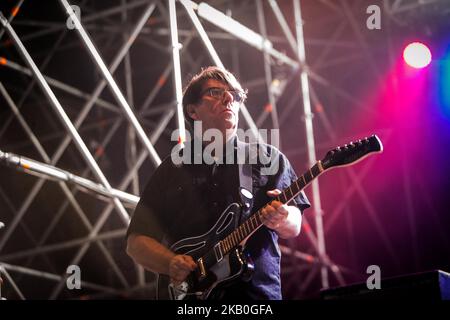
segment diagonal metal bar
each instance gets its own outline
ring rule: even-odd
[[[65,26],[57,25],[59,26],[49,28],[44,30],[41,30],[31,34],[23,36],[22,39],[24,42],[49,34],[59,31],[65,28]],[[0,43],[0,48],[7,46],[5,42],[2,42],[4,43]],[[9,47],[9,42],[7,44]],[[17,22],[16,25],[18,24]]]
[[[352,184],[357,186],[356,190],[361,199],[375,224],[386,246],[392,255],[393,253],[393,249],[387,236],[384,232],[380,222],[378,220],[375,208],[372,204],[366,192],[362,187],[359,179],[357,174],[353,168],[349,167],[345,171],[352,182]],[[315,103],[318,107],[316,114],[318,114],[321,121],[331,141],[336,141],[337,135],[333,128],[329,119],[328,118],[323,106],[313,88],[311,87],[312,98]],[[343,204],[348,202],[342,200]],[[329,230],[326,227],[325,230]]]
[[[159,51],[164,54],[167,54],[169,50],[168,49],[166,46],[162,45],[160,41],[156,41],[146,37],[143,37],[140,41],[148,46],[153,49],[157,49]]]
[[[339,24],[339,25],[334,31],[331,37],[331,38],[325,46],[325,47],[321,52],[320,54],[314,62],[311,67],[315,69],[322,65],[323,61],[327,55],[333,48],[334,46],[338,41],[339,36],[342,34],[345,29],[345,23],[344,21]]]
[[[164,85],[168,79],[169,75],[173,68],[173,64],[172,63],[168,63],[161,75],[160,75],[156,84],[149,93],[144,102],[139,110],[140,115],[144,114],[144,112],[151,104],[160,90]],[[187,44],[183,45],[187,47]]]
[[[47,154],[37,138],[31,129],[28,125],[17,107],[1,82],[0,83],[0,92],[3,96],[7,103],[10,108],[20,124],[28,137],[44,161],[49,161]]]
[[[13,279],[9,274],[5,267],[0,264],[0,277],[2,273],[3,273],[10,284],[16,292],[21,300],[26,300],[25,297]],[[1,293],[0,295],[0,300],[1,298]]]
[[[4,255],[0,256],[0,261],[8,261],[20,259],[39,254],[48,253],[78,246],[90,242],[99,242],[103,240],[106,240],[118,238],[125,236],[126,232],[126,228],[116,229],[118,230],[107,231],[94,237],[90,236],[74,239],[61,243],[50,244],[43,246],[38,246],[37,248],[25,250]]]
[[[176,13],[176,9],[175,0],[169,0],[169,18],[171,34],[172,57],[173,65],[174,85],[175,93],[175,97],[177,113],[178,132],[179,138],[179,144],[183,145],[186,140],[185,131],[185,123],[182,102],[182,83],[181,76],[180,51],[180,46],[178,38],[178,33]]]
[[[149,93],[147,97],[145,98],[144,102],[138,111],[140,115],[144,114],[145,111],[151,104],[162,87],[165,85],[170,73],[173,69],[173,62],[169,62],[162,73],[159,77],[158,80],[156,84]],[[182,46],[181,51],[182,52],[187,49],[193,38],[193,35],[190,35],[185,41]],[[166,109],[165,107],[164,110]]]
[[[129,124],[127,135],[128,142],[125,146],[125,155],[130,155],[125,157],[126,162],[128,170],[136,160],[137,147],[136,144],[136,136],[135,132]],[[126,88],[127,99],[128,103],[132,106],[134,105],[133,93],[132,78],[132,71],[131,66],[130,55],[128,51],[124,60],[124,68]],[[141,194],[140,193],[139,188],[139,175],[138,170],[133,171],[132,192],[137,195]],[[145,284],[145,274],[143,266],[136,265],[138,278],[138,282],[141,286]],[[121,15],[123,24],[126,25],[127,21],[127,11],[123,10]],[[123,32],[123,40],[127,41],[126,40],[129,36],[127,32]],[[122,0],[122,5],[126,5],[127,0]]]
[[[294,68],[298,68],[299,66],[298,62],[292,59],[283,53],[273,48],[272,42],[263,39],[260,35],[246,27],[237,21],[217,10],[208,4],[203,2],[198,5],[194,2],[189,0],[184,0],[182,1],[191,8],[196,8],[201,17],[220,28],[226,31],[245,42],[261,51],[265,48],[269,54],[278,60]]]
[[[355,106],[360,108],[366,110],[368,109],[366,105],[362,104],[361,102],[349,93],[335,85],[329,84],[324,84],[323,82],[317,81],[316,82],[322,85],[328,90],[335,93],[338,96],[348,101],[353,103]],[[311,78],[311,80],[316,80],[315,78]],[[369,112],[373,112],[375,111],[369,110]]]
[[[445,231],[446,225],[439,220],[439,216],[438,214],[439,210],[437,210],[436,205],[434,199],[430,194],[430,190],[423,182],[423,177],[419,171],[415,171],[414,177],[419,189],[419,194],[423,195],[425,204],[428,208],[427,213],[429,214],[435,225],[437,232],[447,251],[450,255],[450,242],[448,237],[449,233]]]
[[[64,202],[56,212],[53,218],[50,222],[46,230],[42,235],[38,242],[37,247],[42,247],[54,229],[64,213],[70,203],[77,203],[75,202],[70,202],[69,199]],[[108,133],[100,145],[103,149],[109,142],[112,138],[113,135],[119,127],[122,122],[122,119],[118,119],[113,125]],[[74,187],[74,189],[70,190],[74,197],[79,190]],[[89,168],[86,168],[81,175],[85,176],[89,172]],[[96,159],[100,158],[99,154],[95,154]],[[89,225],[91,226],[90,222],[88,221]]]
[[[143,144],[148,150],[151,157],[155,165],[158,166],[161,162],[161,160],[133,112],[127,102],[113,78],[110,72],[101,58],[90,38],[87,34],[73,10],[66,0],[59,0],[74,23],[80,36],[86,45],[92,57],[96,63],[107,82],[114,96],[119,104],[124,110],[127,118],[136,131],[139,138]],[[147,8],[141,21],[143,26],[155,8],[155,4],[151,3]]]
[[[6,163],[7,165],[24,172],[48,179],[52,179],[57,181],[61,181],[65,184],[68,183],[72,183],[87,192],[92,192],[102,197],[117,198],[124,202],[128,203],[133,209],[138,201],[138,197],[132,194],[115,189],[108,190],[103,186],[91,180],[75,175],[68,171],[25,157],[12,153],[4,152],[0,149],[0,160]],[[69,190],[64,187],[65,191]]]
[[[374,161],[373,159],[366,162],[365,168],[361,169],[358,175],[352,171],[348,171],[350,177],[353,183],[350,186],[346,191],[340,202],[334,209],[332,213],[328,215],[327,225],[325,227],[325,233],[329,230],[343,210],[348,202],[349,198],[357,191],[361,197],[363,203],[383,243],[393,261],[398,268],[399,264],[398,258],[392,246],[391,242],[377,216],[376,211],[374,207],[369,200],[367,195],[364,191],[361,182],[362,178],[368,173],[370,168]]]
[[[398,9],[402,0],[394,0],[394,1],[391,6],[391,11],[394,11]],[[386,3],[388,3],[388,1],[383,1]]]
[[[343,56],[337,56],[339,57],[329,59],[325,62],[323,62],[319,64],[314,68],[317,70],[321,70],[325,69],[342,64],[347,64],[356,62],[358,60],[362,60],[363,56],[360,52],[356,52]],[[346,74],[350,74],[354,71],[352,70],[346,70]],[[341,80],[345,79],[344,75]]]
[[[308,264],[303,264],[301,265],[297,263],[295,266],[282,266],[281,273],[282,274],[286,276],[290,275],[291,280],[292,279],[300,279],[302,278],[301,273],[310,270],[311,266]],[[283,290],[289,292],[293,286],[297,284],[293,281],[289,281],[284,285],[283,286]],[[295,274],[294,276],[291,274]]]
[[[278,113],[277,109],[276,100],[273,93],[272,86],[272,78],[271,63],[269,54],[263,45],[264,69],[266,84],[266,88],[268,95],[270,107],[270,112],[272,120],[273,128],[279,131],[279,124]],[[257,11],[257,15],[259,28],[263,39],[267,38],[266,26],[262,1],[258,0],[256,3]],[[279,147],[281,150],[281,139]],[[267,115],[269,113],[263,113],[263,115]]]
[[[198,5],[194,2],[190,0],[179,0],[186,8],[190,17],[194,22],[194,26],[196,23],[194,20],[198,20],[197,16],[193,13],[193,9],[197,9],[201,17],[238,38],[261,51],[265,48],[270,55],[282,62],[292,67],[296,70],[300,68],[303,71],[307,73],[310,78],[326,86],[331,86],[330,82],[314,72],[304,63],[299,63],[273,48],[272,44],[267,40],[263,42],[260,35],[245,27],[236,21],[210,6],[207,3],[203,2]],[[200,36],[203,38],[201,32],[199,31]],[[201,27],[200,21],[198,23]],[[225,19],[228,22],[224,22]]]
[[[40,66],[40,70],[44,71],[53,56],[56,51],[57,48],[60,44],[66,35],[67,29],[65,29],[60,35],[49,52],[47,54],[44,60]],[[20,111],[20,109],[27,98],[29,94],[30,94],[36,83],[36,81],[33,77],[32,79],[23,93],[23,94],[17,105],[19,109]],[[10,116],[4,123],[1,129],[0,130],[0,137],[3,136],[3,135],[10,123],[14,117],[15,116],[11,115]],[[8,61],[6,60],[2,60],[7,63]],[[5,65],[8,66],[8,64]]]
[[[16,6],[14,6],[8,19],[7,18],[8,22],[9,23],[13,22],[12,21],[16,16],[19,11],[22,4],[23,4],[24,0],[19,0]],[[3,35],[5,30],[3,29],[1,29],[0,32],[0,41],[2,37]]]
[[[199,20],[193,9],[197,5],[191,1],[185,0],[180,0],[181,3],[185,8],[195,27],[206,47],[211,57],[216,65],[223,68],[224,66],[216,52],[209,38]],[[252,132],[254,136],[259,138],[259,141],[263,141],[263,140],[259,133],[256,125],[249,112],[243,103],[240,108],[243,116]]]
[[[70,134],[78,149],[85,159],[96,176],[108,191],[112,188],[96,162],[95,161],[87,147],[56,97],[45,80],[29,54],[21,42],[19,38],[11,26],[5,21],[4,17],[0,13],[0,19],[9,35],[13,40],[19,52],[32,70],[38,80],[39,84],[51,103],[51,105],[55,110],[63,123]],[[116,197],[113,201],[118,212],[125,223],[129,222],[129,216],[125,209],[119,200]],[[7,230],[4,236],[0,242],[0,249],[2,248],[11,234],[15,227]],[[17,225],[18,219],[15,220],[15,225]]]
[[[318,241],[313,229],[312,228],[306,216],[303,217],[302,228],[302,232],[306,233],[306,235],[311,244],[316,251],[317,252],[319,252],[318,243]],[[282,123],[286,119],[289,114],[290,111],[298,102],[299,97],[293,96],[288,104],[284,109],[280,119]],[[312,95],[313,97],[313,90],[311,90]],[[310,88],[313,89],[313,87]]]
[[[175,112],[173,109],[169,110],[160,122],[160,125],[151,136],[150,138],[153,142],[156,141],[162,132],[164,127],[165,127],[173,116]],[[107,218],[113,208],[110,204],[103,211],[99,219],[89,237],[92,238],[96,236],[98,232],[106,221]],[[86,252],[89,247],[89,242],[81,247],[74,259],[72,264],[77,264],[82,258]],[[143,163],[147,156],[147,150],[143,149],[140,154],[136,163],[132,170],[137,170]],[[130,173],[120,182],[119,189],[123,190],[127,188],[132,179],[132,175]],[[65,280],[64,275],[63,278],[59,284],[55,288],[51,296],[52,299],[56,298],[61,290]]]
[[[344,10],[345,15],[349,21],[352,28],[367,58],[367,60],[376,79],[378,83],[382,83],[382,77],[380,73],[380,68],[376,65],[375,61],[377,61],[373,56],[361,31],[360,25],[356,19],[354,14],[351,9],[349,5],[346,1],[342,1],[342,6]]]
[[[303,280],[298,291],[300,293],[294,298],[298,299],[301,298],[301,293],[305,292],[307,287],[311,284],[314,279],[319,272],[321,268],[319,266],[311,268],[306,277],[305,276]]]
[[[338,6],[335,5],[334,1],[328,0],[318,0],[333,10],[340,15],[342,14],[342,13]]]
[[[22,206],[21,207],[18,211],[16,216],[14,218],[6,232],[1,240],[0,245],[1,243],[1,248],[3,248],[5,244],[21,220],[24,214],[26,209],[31,205],[32,199],[34,199],[37,195],[39,191],[42,187],[45,182],[45,179],[40,179],[32,188],[26,199],[22,202]]]
[[[141,29],[147,20],[146,16],[153,6],[151,5],[146,10],[133,31],[129,40],[125,43],[124,43],[115,57],[111,65],[111,72],[115,71],[119,65],[125,54],[133,43]],[[97,86],[92,95],[91,98],[82,109],[75,122],[75,127],[79,128],[82,123],[89,112],[94,103],[95,99],[97,99],[106,85],[106,81],[102,80]],[[24,201],[13,223],[17,224],[30,206],[32,202],[44,184],[45,180],[40,179],[33,186],[30,192]],[[69,144],[71,140],[70,136],[66,136],[62,143],[58,147],[51,160],[52,165],[56,164]],[[8,238],[13,231],[15,227],[11,224],[8,236],[4,235],[2,241],[6,242]]]
[[[401,5],[397,6],[397,8],[392,8],[392,13],[397,14],[401,14],[405,12],[405,11],[409,11],[417,9],[417,8],[425,5],[429,5],[437,2],[441,2],[444,0],[418,0],[417,2],[413,3],[412,4],[409,0],[408,2]]]
[[[341,201],[334,207],[333,211],[327,214],[327,218],[325,228],[325,233],[333,226],[346,206],[349,200],[357,191],[357,186],[355,182],[346,189],[344,194],[341,198]],[[365,166],[359,170],[358,174],[355,178],[360,185],[360,180],[364,179],[364,178],[370,171],[371,167],[373,164],[373,159],[367,159]]]
[[[61,278],[61,276],[38,270],[23,267],[9,264],[0,261],[0,266],[8,270],[25,274],[55,281],[59,281]],[[112,288],[81,280],[81,286],[85,288],[98,290],[100,291],[107,292],[119,295],[120,291]]]
[[[205,45],[210,56],[214,63],[218,66],[224,69],[224,66],[219,56],[213,46],[207,34],[194,11],[196,4],[188,0],[180,0],[181,3],[185,8],[200,37]],[[177,26],[175,25],[170,28],[176,28]]]
[[[100,217],[95,224],[88,238],[93,238],[97,236],[100,229],[101,229],[108,218],[113,208],[114,207],[110,204],[101,212]],[[78,264],[79,262],[87,251],[90,246],[90,241],[83,243],[82,247],[80,248],[70,264]],[[59,283],[55,287],[50,295],[50,299],[56,299],[63,288],[65,282],[68,275],[63,275]],[[132,175],[130,174],[128,175],[129,179],[128,182],[132,181]],[[123,188],[122,184],[121,185]]]
[[[98,232],[106,221],[106,220],[110,213],[113,208],[114,207],[110,204],[103,210],[89,237],[93,237],[97,236]],[[168,111],[164,118],[161,122],[161,126],[154,132],[150,138],[153,141],[157,140],[164,127],[170,119],[174,114],[173,110]],[[86,252],[90,245],[90,243],[86,243],[81,247],[72,261],[72,264],[77,264],[82,258]],[[143,163],[147,156],[147,150],[143,149],[140,154],[134,168],[132,168],[132,171],[137,170]],[[50,297],[51,299],[55,299],[59,294],[63,287],[66,276],[63,276],[60,283],[55,287]],[[127,188],[132,179],[132,176],[129,172],[126,177],[123,179],[119,185],[119,189],[123,190]]]
[[[304,118],[307,140],[309,164],[311,168],[316,162],[316,157],[314,133],[310,100],[309,83],[307,72],[301,70],[300,79],[303,101]],[[317,180],[312,181],[313,204],[318,245],[318,255],[323,258],[326,254],[325,239],[323,229],[323,223],[322,216],[323,212],[321,204],[320,195],[319,184]],[[300,4],[299,0],[293,0],[294,15],[296,28],[298,59],[303,66],[306,60],[305,47],[303,31],[303,27]],[[320,268],[321,274],[322,287],[326,289],[329,285],[328,280],[328,272],[327,267],[323,266]]]
[[[268,2],[271,8],[274,13],[277,20],[280,25],[285,36],[288,41],[289,44],[296,55],[297,55],[297,46],[296,41],[289,27],[283,14],[280,9],[276,0],[269,0]]]
[[[369,216],[374,224],[377,231],[380,236],[383,243],[395,264],[396,264],[397,268],[400,264],[398,257],[382,223],[380,221],[376,212],[376,210],[372,203],[371,203],[360,182],[361,181],[357,179],[357,175],[353,171],[349,171],[349,174],[360,196]]]
[[[50,163],[50,158],[37,138],[20,113],[17,107],[11,98],[1,82],[0,83],[0,91],[6,100],[8,105],[17,118],[22,127],[32,142],[35,147],[42,158],[47,164]],[[67,196],[73,207],[81,219],[85,227],[90,231],[92,227],[84,212],[82,210],[72,193],[70,191],[66,183],[60,181],[59,185],[64,194]],[[128,283],[123,274],[120,270],[105,246],[100,241],[97,244],[114,271],[124,286],[128,286]]]
[[[22,37],[22,42],[24,42],[55,32],[62,30],[67,30],[66,24],[60,24],[48,23],[47,26],[51,26],[49,28],[44,30],[40,30],[36,32],[28,34]],[[104,10],[91,15],[85,16],[83,18],[84,23],[97,20],[99,18],[105,18],[120,12],[124,9],[120,4],[119,6]],[[138,0],[134,2],[127,5],[125,9],[132,9],[149,3],[149,0]],[[15,24],[20,25],[26,23],[21,21],[16,21]],[[33,23],[37,23],[43,25],[39,20],[38,22],[32,21]],[[0,44],[0,48],[4,46],[3,44]]]
[[[158,92],[166,82],[165,78],[166,80],[171,69],[171,64],[169,63],[162,75],[161,75],[154,88],[141,107],[140,114],[142,114],[149,106]],[[67,207],[68,203],[67,200],[59,209],[57,213],[49,225],[48,229],[44,233],[42,237],[39,242],[38,246],[42,246],[42,245],[50,234],[58,221]],[[159,121],[159,125],[156,129],[154,133],[151,137],[152,142],[156,142],[158,138],[161,134],[165,127],[168,123],[175,112],[172,108],[172,110],[167,111],[165,116]],[[105,148],[122,122],[122,119],[118,119],[114,124],[106,135],[103,142],[100,143],[100,147]],[[186,49],[192,38],[187,39],[183,46],[183,50]],[[141,165],[145,157],[145,152],[143,157],[141,153],[139,162]],[[87,175],[88,168],[82,174],[83,177],[86,173]],[[140,166],[135,166],[134,170],[138,170]],[[78,190],[75,190],[74,193],[75,195]],[[98,154],[96,154],[96,159],[98,158]],[[166,107],[163,109],[167,109],[167,105]]]
[[[303,229],[307,236],[309,240],[317,252],[319,252],[318,243],[317,239],[312,228],[311,228],[307,218],[304,215],[303,220]],[[281,120],[283,121],[289,113],[290,109],[295,106],[294,105],[298,99],[294,96],[291,100],[289,105],[285,109],[282,115]],[[294,71],[290,76],[289,82],[291,82],[293,77],[297,75]],[[249,84],[246,86],[248,87],[251,85]],[[258,120],[258,125],[260,122],[258,118]],[[284,88],[283,91],[284,93]]]
[[[44,75],[44,79],[51,85],[61,90],[86,100],[89,100],[92,96],[76,88],[53,78]],[[4,66],[8,67],[15,70],[32,77],[33,76],[32,71],[28,68],[24,67],[17,63],[6,59],[2,58],[4,62]],[[105,100],[98,98],[95,102],[97,105],[115,113],[121,113],[117,106]]]
[[[112,117],[103,119],[95,121],[95,120],[85,124],[79,131],[81,134],[90,132],[98,128],[101,128],[111,124],[121,118],[112,116]],[[55,132],[51,133],[45,134],[39,136],[41,143],[47,142],[48,143],[57,143],[62,138],[68,136],[63,132]],[[26,148],[32,145],[28,138],[17,142],[12,142],[9,144],[5,143],[4,147],[5,150],[19,150],[22,148]]]
[[[131,61],[129,52],[127,52],[124,58],[124,68],[126,89],[127,101],[130,106],[134,105],[133,93],[132,76]],[[129,127],[127,135],[128,142],[125,147],[126,148],[125,153],[130,155],[130,157],[124,157],[126,158],[128,169],[130,166],[133,162],[134,164],[137,150],[136,141],[136,136],[131,125]],[[138,172],[134,172],[132,188],[134,194],[140,194],[139,189],[139,179]],[[124,8],[121,15],[123,24],[126,25],[127,21],[127,12]],[[129,37],[128,32],[124,32],[122,37],[125,42]],[[122,0],[122,4],[125,8],[127,0]]]
[[[20,225],[21,225],[26,235],[33,243],[33,244],[37,244],[38,242],[27,225],[23,222],[25,221],[21,221]],[[0,188],[0,197],[3,198],[7,206],[11,212],[15,212],[17,211],[15,207],[7,197],[7,196],[1,187]],[[49,258],[48,256],[44,256],[43,258],[51,270],[55,270],[52,262]]]
[[[113,208],[113,204],[109,204],[102,212],[99,218],[93,227],[88,237],[88,238],[92,238],[96,237],[106,221],[109,217]],[[72,259],[70,265],[78,265],[84,255],[87,251],[91,244],[91,242],[89,241],[83,243],[81,247],[77,252],[76,256]],[[62,290],[67,278],[67,274],[63,274],[59,279],[58,284],[54,288],[51,293],[49,299],[53,300],[56,299],[60,292]]]
[[[158,123],[159,125],[151,136],[151,140],[155,143],[158,139],[174,114],[176,110],[172,109],[167,111],[166,113]],[[67,207],[68,203],[69,202],[65,202],[60,208],[41,239],[38,246],[42,245],[50,234],[60,217]],[[106,135],[104,139],[100,144],[100,148],[105,148],[119,127],[123,119],[118,119]],[[150,96],[154,97],[161,88],[165,81],[158,80],[156,86],[152,91],[154,94]],[[145,152],[139,156],[139,165],[137,165],[132,169],[137,171],[145,158]],[[152,98],[146,100],[141,108],[140,115],[148,107],[152,100]],[[164,70],[162,77],[168,78]],[[82,177],[87,173],[88,169],[87,169],[82,173]],[[185,49],[187,47],[187,43],[184,46]],[[170,70],[170,69],[166,68],[165,70]],[[98,156],[96,153],[96,160]],[[77,190],[73,193],[76,194]],[[170,62],[168,66],[171,66]],[[167,107],[163,108],[167,110]]]
[[[91,15],[82,18],[84,22],[97,21],[101,18],[105,18],[115,14],[119,14],[125,10],[129,10],[141,6],[145,5],[149,3],[149,0],[137,0],[130,3],[118,5],[117,7],[109,8],[111,9],[102,10]]]
[[[50,51],[46,51],[45,58],[41,65],[39,66],[41,71],[43,72],[52,58],[57,49],[60,45],[62,41],[67,33],[68,29],[64,28],[58,38],[54,43]],[[31,82],[29,83],[20,100],[17,105],[19,109],[23,106],[22,105],[30,93],[36,83],[36,79],[32,78]],[[5,123],[0,132],[0,137],[2,136],[8,126],[10,122],[13,118],[12,114]],[[80,4],[84,4],[87,0],[83,0]]]

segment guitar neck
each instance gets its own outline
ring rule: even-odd
[[[251,235],[263,225],[262,220],[262,213],[261,213],[264,207],[254,213],[244,222],[237,228],[220,242],[220,247],[223,255],[228,253],[245,239]],[[318,161],[316,164],[291,184],[290,186],[283,190],[281,194],[274,198],[274,200],[287,204],[299,194],[307,185],[324,171],[321,161]]]

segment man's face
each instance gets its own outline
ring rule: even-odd
[[[211,79],[204,83],[202,90],[203,94],[198,103],[189,107],[188,112],[193,119],[197,121],[202,121],[203,132],[211,128],[215,128],[221,131],[224,138],[224,142],[233,136],[236,132],[238,124],[238,115],[240,104],[241,103],[236,101],[232,93],[226,91],[221,94],[222,90],[233,90],[225,84],[217,80]]]

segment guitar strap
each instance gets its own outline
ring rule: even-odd
[[[239,196],[241,200],[241,211],[239,217],[236,222],[236,227],[242,223],[245,219],[249,217],[251,213],[251,209],[253,205],[253,190],[252,167],[251,163],[249,160],[250,155],[249,144],[241,141],[237,138],[237,150],[238,154],[237,158],[238,162],[239,178]]]

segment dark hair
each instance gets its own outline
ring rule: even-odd
[[[193,119],[188,115],[187,110],[187,106],[191,104],[195,104],[201,99],[202,89],[205,82],[212,79],[217,80],[224,83],[234,90],[238,90],[247,93],[242,88],[240,84],[232,73],[225,69],[219,67],[213,66],[208,66],[210,67],[202,68],[201,72],[194,76],[192,78],[184,90],[183,95],[182,103],[184,116],[186,121],[189,125],[191,130],[193,127]]]

